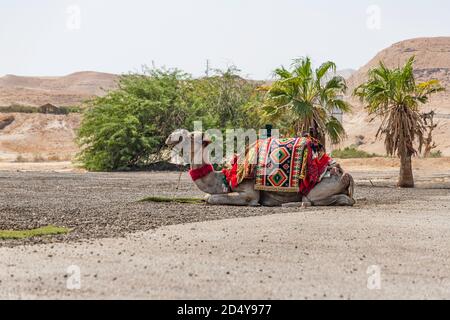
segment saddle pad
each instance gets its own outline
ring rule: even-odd
[[[299,192],[301,180],[304,180],[307,167],[308,153],[309,152],[307,146],[308,142],[308,138],[297,138],[275,139],[271,138],[261,142],[259,146],[258,155],[258,162],[256,168],[256,178],[255,189],[265,191],[288,192]]]

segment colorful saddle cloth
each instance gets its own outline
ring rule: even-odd
[[[294,138],[278,139],[270,138],[266,140],[261,140],[249,149],[244,157],[240,159],[237,155],[231,163],[228,168],[223,170],[226,181],[232,190],[235,188],[245,179],[249,179],[256,178],[255,183],[255,190],[279,192],[283,192],[300,193],[306,195],[320,182],[320,178],[327,168],[332,159],[326,153],[321,156],[317,156],[313,150],[317,144],[315,140],[308,137]]]
[[[306,162],[308,158],[308,150],[307,146],[309,139],[305,138],[290,138],[286,139],[268,139],[262,142],[259,147],[255,189],[257,190],[287,192],[299,192],[300,188],[300,182],[305,178],[306,170]]]

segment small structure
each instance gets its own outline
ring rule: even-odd
[[[54,114],[58,115],[62,114],[66,114],[65,110],[58,107],[49,103],[46,104],[38,108],[38,112],[44,114]]]

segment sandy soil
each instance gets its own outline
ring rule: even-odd
[[[84,169],[79,169],[74,166],[72,162],[68,161],[62,161],[60,162],[0,162],[0,171],[6,171],[29,172],[84,172]]]
[[[207,298],[285,299],[412,298],[450,298],[450,277],[448,244],[450,205],[450,172],[443,173],[442,184],[431,189],[420,181],[428,181],[433,178],[417,171],[418,189],[400,190],[393,187],[394,176],[387,171],[384,180],[373,187],[366,177],[377,172],[356,172],[358,205],[353,208],[310,208],[305,210],[291,209],[219,207],[192,205],[141,203],[136,201],[147,195],[201,196],[184,174],[180,189],[176,191],[177,173],[117,173],[113,174],[17,172],[1,171],[0,176],[0,229],[56,224],[73,228],[73,232],[67,236],[23,242],[4,241],[0,243],[0,298],[22,299],[45,298],[181,298],[188,299]],[[81,290],[67,290],[67,283],[71,278],[66,269],[74,264],[81,268]],[[374,264],[381,269],[381,290],[367,289],[368,269]]]
[[[19,113],[12,113],[10,114],[0,114],[0,119],[9,116],[13,116],[15,120],[0,132],[0,162],[12,162],[16,161],[20,158],[30,161],[37,159],[58,161],[72,159],[79,150],[74,140],[76,136],[76,131],[79,126],[81,119],[81,114],[59,115],[29,114]]]

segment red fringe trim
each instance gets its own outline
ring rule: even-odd
[[[237,171],[238,169],[238,157],[235,155],[231,163],[231,169],[223,169],[222,173],[223,173],[230,188],[233,189],[237,187],[238,185]]]
[[[212,165],[206,165],[202,167],[197,169],[193,169],[189,171],[189,173],[194,182],[195,181],[198,180],[206,176],[210,173],[214,171],[214,169]]]
[[[300,194],[307,196],[314,187],[318,184],[320,176],[322,175],[327,168],[329,163],[331,159],[326,153],[320,158],[312,159],[312,150],[310,150],[309,155],[307,173],[306,178],[301,181],[300,190]],[[307,147],[310,148],[310,146]]]

